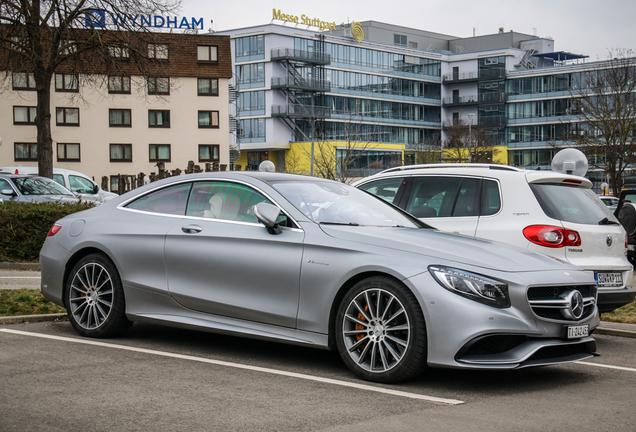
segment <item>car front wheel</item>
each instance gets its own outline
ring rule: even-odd
[[[125,302],[121,279],[113,263],[105,256],[101,254],[92,254],[82,258],[74,267],[66,284],[65,297],[68,317],[73,327],[79,334],[89,337],[113,337],[125,331],[132,324],[125,316]]]
[[[404,285],[388,277],[371,277],[356,284],[345,296],[340,305],[336,320],[336,337],[338,349],[346,365],[359,377],[366,380],[385,383],[394,383],[412,379],[421,374],[426,368],[426,354],[427,350],[425,321],[420,307],[415,297]]]

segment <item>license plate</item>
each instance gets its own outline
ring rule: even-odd
[[[621,272],[602,272],[604,273],[598,272],[600,273],[595,273],[596,282],[598,286],[603,287],[620,287],[623,285],[622,274]]]
[[[577,326],[568,326],[567,329],[567,338],[570,339],[585,337],[589,336],[589,325],[581,325]]]

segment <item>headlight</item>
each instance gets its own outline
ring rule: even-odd
[[[429,266],[428,269],[431,274],[440,285],[450,291],[473,300],[498,308],[505,308],[510,307],[510,300],[508,290],[508,284],[476,274],[453,268],[438,266]]]

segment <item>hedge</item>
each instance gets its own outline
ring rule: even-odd
[[[54,222],[69,214],[88,209],[94,206],[93,202],[63,203],[48,202],[44,203],[23,203],[11,201],[5,201],[0,204],[0,261],[19,262],[31,262],[39,260],[39,253],[47,234]]]

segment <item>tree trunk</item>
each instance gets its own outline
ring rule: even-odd
[[[38,174],[45,177],[53,178],[52,142],[51,125],[51,75],[46,76],[35,77],[37,90],[37,112],[38,114],[36,118],[37,136]]]

